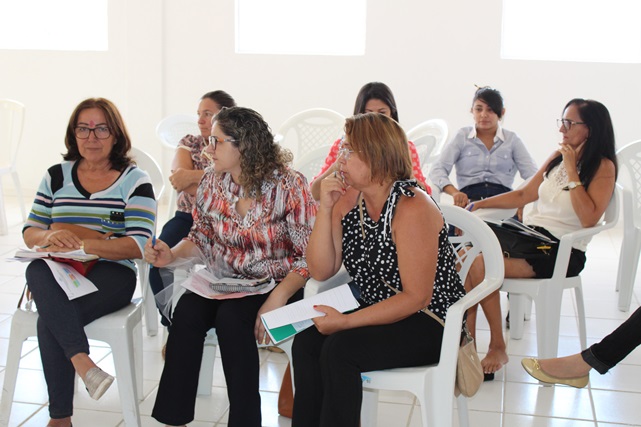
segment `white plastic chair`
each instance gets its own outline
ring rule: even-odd
[[[3,147],[0,151],[0,235],[6,235],[8,232],[8,226],[4,200],[4,195],[2,183],[2,177],[5,175],[11,175],[16,189],[16,193],[22,216],[23,221],[26,221],[26,211],[17,169],[17,156],[19,145],[21,141],[24,121],[25,108],[23,104],[9,99],[0,99],[0,147]]]
[[[302,111],[288,118],[279,128],[278,134],[282,136],[281,144],[292,150],[296,159],[318,147],[323,146],[330,146],[342,135],[345,122],[345,117],[339,113],[329,109],[321,108],[315,108]]]
[[[139,268],[139,277],[144,305],[145,323],[148,336],[155,336],[158,331],[158,316],[154,296],[149,283],[149,266],[145,263],[143,267]],[[164,191],[164,180],[162,172],[157,162],[147,153],[132,146],[131,154],[138,167],[149,174],[157,202],[161,198]],[[158,218],[155,222],[158,223]]]
[[[175,152],[181,139],[187,135],[200,135],[200,131],[198,125],[198,116],[186,114],[179,114],[165,117],[157,124],[156,133],[163,146]],[[171,189],[168,213],[168,220],[174,216],[177,196],[177,192]]]
[[[618,220],[619,214],[618,189],[616,189],[604,214],[604,219],[592,227],[581,229],[563,236],[559,243],[559,248],[552,277],[547,279],[505,279],[500,291],[509,292],[510,296],[509,304],[510,310],[510,338],[521,339],[523,335],[525,318],[529,316],[532,301],[536,307],[536,319],[538,358],[552,358],[557,357],[562,298],[564,289],[574,289],[578,316],[579,334],[581,349],[587,348],[585,311],[580,276],[566,277],[572,246],[574,242],[593,236],[614,226]]]
[[[106,342],[111,347],[125,427],[137,427],[141,425],[139,409],[139,402],[143,400],[142,387],[143,382],[142,349],[142,307],[139,299],[120,310],[97,319],[85,327],[85,331],[89,339]],[[28,338],[37,335],[36,324],[38,316],[37,312],[19,309],[13,314],[7,354],[7,362],[4,374],[4,381],[2,389],[2,399],[0,405],[0,427],[7,427],[9,423],[23,343]]]
[[[641,139],[623,147],[617,151],[617,156],[620,172],[619,184],[621,189],[623,202],[623,237],[620,254],[616,286],[616,290],[619,292],[618,307],[621,311],[629,312],[641,251]]]
[[[447,141],[448,135],[448,126],[444,119],[431,119],[421,123],[410,129],[407,133],[408,139],[414,143],[418,152],[422,171],[424,176],[428,179],[431,166],[437,161]],[[432,189],[432,197],[438,201],[440,197],[440,193],[438,189],[435,185],[429,185]]]
[[[307,179],[309,183],[321,170],[324,164],[330,148],[329,146],[320,146],[295,159],[293,167],[296,170],[302,173]]]
[[[454,206],[441,206],[446,222],[462,230],[462,236],[449,237],[458,252],[457,261],[460,277],[464,281],[472,263],[479,253],[483,253],[486,275],[483,282],[463,298],[451,306],[448,310],[439,363],[435,365],[364,372],[364,390],[361,423],[367,426],[376,426],[378,390],[400,390],[409,391],[416,395],[420,404],[423,427],[453,426],[453,402],[458,350],[459,350],[463,317],[467,309],[476,304],[500,287],[504,276],[504,266],[502,253],[495,235],[485,223],[470,212]],[[460,394],[457,400],[460,426],[469,426],[467,404],[467,399]]]

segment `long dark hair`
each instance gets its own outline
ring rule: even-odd
[[[585,188],[587,188],[597,171],[603,158],[609,159],[614,163],[615,169],[615,180],[618,173],[618,165],[615,150],[615,140],[613,127],[610,115],[608,109],[598,101],[587,99],[576,98],[569,101],[564,108],[563,113],[569,106],[574,105],[577,107],[581,121],[587,125],[589,131],[587,140],[583,146],[582,152],[578,162],[579,177]],[[545,176],[562,161],[562,155],[560,154],[551,161],[546,169]]]
[[[75,133],[75,128],[80,114],[83,110],[95,108],[100,109],[104,114],[111,133],[114,137],[115,141],[110,154],[109,159],[111,163],[111,168],[122,172],[126,167],[133,163],[128,154],[131,148],[131,140],[121,115],[116,106],[110,101],[104,98],[90,98],[81,102],[75,109],[70,117],[65,136],[65,145],[67,149],[67,153],[63,154],[64,160],[78,160],[83,159],[79,151]]]
[[[395,121],[399,122],[398,113],[395,100],[391,89],[385,84],[381,82],[371,82],[364,85],[360,90],[357,96],[354,108],[354,115],[365,113],[366,103],[372,99],[377,99],[385,103],[391,109],[391,116]]]

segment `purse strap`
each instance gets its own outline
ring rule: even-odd
[[[360,221],[360,226],[362,234],[363,242],[366,238],[364,226],[364,217],[362,205],[362,192],[358,198]],[[428,315],[434,319],[438,322],[444,327],[445,327],[444,321],[436,315],[430,310],[426,307],[420,310],[420,311]],[[388,287],[397,294],[401,291],[391,286],[384,278],[380,278],[381,281]]]

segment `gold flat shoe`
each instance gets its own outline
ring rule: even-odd
[[[562,384],[577,388],[583,388],[589,383],[589,374],[581,377],[569,378],[560,378],[548,374],[541,369],[539,362],[537,358],[524,358],[521,362],[522,366],[530,376],[542,382],[552,384]]]

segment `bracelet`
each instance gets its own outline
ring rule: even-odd
[[[466,210],[471,212],[474,206],[474,203],[470,203],[467,207]]]

